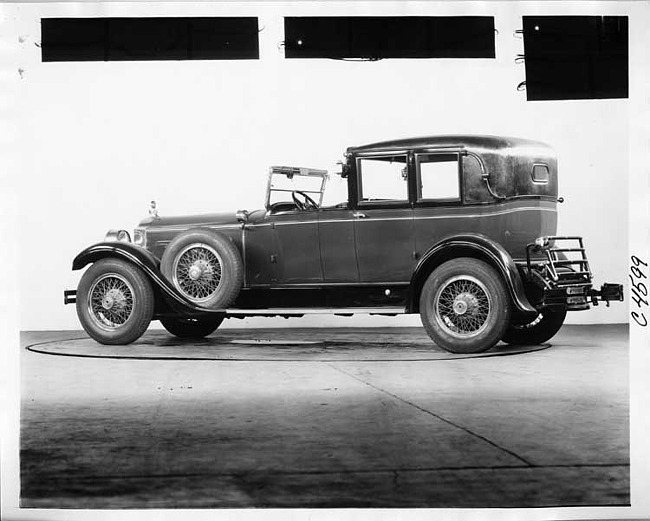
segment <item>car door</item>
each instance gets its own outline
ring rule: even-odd
[[[470,232],[482,233],[485,225],[485,219],[479,218],[472,219],[467,217],[467,211],[461,206],[462,182],[462,163],[458,152],[448,151],[424,151],[415,155],[414,167],[415,191],[415,226],[416,248],[419,255],[423,255],[432,247],[446,237],[463,230]],[[469,210],[473,213],[481,213],[481,208],[474,208]]]
[[[272,271],[272,284],[279,285],[321,282],[323,278],[321,265],[317,210],[296,210],[269,215],[268,220],[273,231],[273,251],[271,255]]]
[[[408,178],[409,165],[407,152],[369,153],[358,156],[354,162],[356,185],[356,207],[353,212],[357,256],[360,282],[377,283],[397,283],[409,281],[416,262],[413,215]]]
[[[345,206],[322,209],[319,215],[319,234],[323,279],[324,283],[355,283],[359,281],[356,252],[354,222],[354,211]]]

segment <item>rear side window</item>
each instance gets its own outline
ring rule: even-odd
[[[532,170],[532,179],[534,183],[541,184],[548,184],[550,176],[548,166],[545,164],[534,164]]]
[[[460,201],[459,162],[459,158],[458,154],[425,154],[416,156],[418,188],[417,193],[417,201]]]

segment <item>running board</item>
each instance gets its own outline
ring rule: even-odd
[[[352,308],[277,308],[255,309],[244,309],[232,308],[225,310],[226,315],[279,315],[300,316],[308,314],[329,314],[342,315],[365,314],[389,315],[406,314],[405,307],[381,307],[377,308],[357,307]]]
[[[211,314],[216,313],[224,313],[228,316],[301,316],[308,314],[323,314],[346,315],[360,314],[381,315],[389,315],[406,314],[405,307],[379,307],[375,308],[367,307],[354,307],[352,308],[276,308],[254,309],[235,308],[223,309],[207,309],[199,311]],[[64,290],[64,304],[72,304],[76,303],[76,290]]]

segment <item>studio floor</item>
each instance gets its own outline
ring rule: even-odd
[[[361,329],[222,329],[202,341],[180,341],[161,331],[150,331],[135,345],[114,347],[100,346],[80,332],[26,332],[21,335],[21,506],[43,508],[168,508],[511,507],[629,505],[629,369],[627,325],[566,326],[546,345],[527,349],[498,346],[481,357],[452,356],[435,348],[421,328]]]

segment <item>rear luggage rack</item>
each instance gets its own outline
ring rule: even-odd
[[[582,237],[574,236],[547,236],[539,239],[526,247],[528,269],[531,269],[531,251],[545,253],[547,262],[545,266],[548,276],[555,285],[559,287],[581,285],[590,286],[593,277],[586,254]],[[557,243],[566,243],[566,247]]]
[[[585,250],[582,237],[574,236],[548,236],[537,238],[534,243],[526,245],[526,259],[528,271],[528,278],[535,279],[539,287],[543,288],[543,294],[538,304],[539,308],[555,308],[573,311],[589,309],[589,305],[598,305],[599,301],[603,301],[609,306],[609,301],[623,301],[623,285],[606,283],[599,290],[592,288],[592,274]],[[531,257],[531,253],[544,254],[545,260],[535,259],[535,269],[533,269]]]

